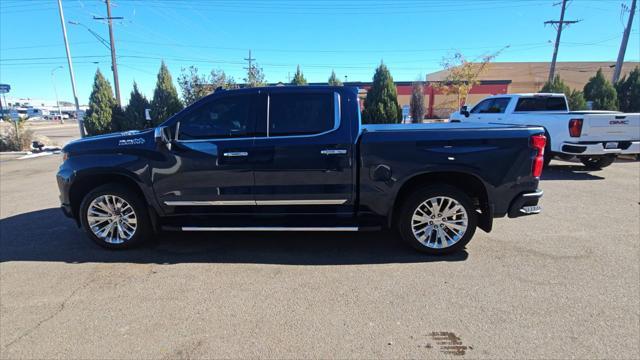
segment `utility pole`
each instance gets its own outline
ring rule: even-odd
[[[251,85],[254,80],[255,76],[254,73],[254,69],[252,63],[252,62],[257,59],[251,57],[251,50],[249,50],[249,54],[248,58],[244,58],[245,61],[248,61],[248,68],[244,68],[248,70],[248,74],[247,79]]]
[[[123,17],[111,17],[111,11],[110,0],[105,0],[106,5],[107,9],[107,17],[93,17],[94,20],[108,20],[109,33],[110,39],[110,45],[112,64],[112,69],[114,78],[114,82],[115,92],[117,102],[120,107],[122,106],[121,101],[119,82],[117,66],[115,46],[113,30],[113,25],[112,20],[117,19],[123,19]]]
[[[67,35],[66,27],[62,5],[62,0],[58,0],[58,5],[60,18],[62,27],[63,35],[65,46],[69,69],[70,76],[72,87],[76,110],[76,116],[78,123],[80,134],[81,137],[85,137],[84,124],[83,115],[80,111],[78,98],[77,96],[75,78],[73,69],[73,65],[68,42]]]
[[[567,0],[562,0],[561,7],[562,5],[560,19],[559,21],[552,20],[543,22],[546,24],[551,24],[557,28],[557,34],[554,49],[552,60],[550,67],[549,78],[549,82],[553,81],[555,73],[555,68],[557,57],[558,50],[561,37],[562,30],[565,24],[573,24],[578,22],[581,20],[564,20],[565,10],[566,10]],[[553,5],[559,5],[558,4]]]
[[[61,109],[57,92],[57,90],[55,78],[55,71],[59,69],[63,68],[63,66],[59,66],[52,69],[51,72],[52,83],[54,88],[54,92],[56,100],[56,105],[58,109],[58,114],[60,117],[60,123],[64,123],[63,117],[62,116]]]
[[[623,34],[622,42],[621,43],[617,60],[614,72],[612,79],[612,83],[615,84],[619,79],[624,58],[629,37],[632,25],[634,15],[636,7],[636,0],[632,0],[632,3],[629,16],[628,22]]]

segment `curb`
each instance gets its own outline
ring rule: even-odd
[[[5,152],[0,152],[0,155],[28,155],[33,153],[29,151],[7,151]]]

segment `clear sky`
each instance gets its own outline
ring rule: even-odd
[[[299,63],[309,82],[326,81],[333,68],[341,79],[347,76],[349,81],[371,81],[375,66],[384,60],[396,81],[410,81],[440,69],[442,58],[458,50],[471,59],[509,46],[495,61],[550,61],[556,32],[552,27],[543,25],[545,20],[558,20],[560,12],[559,0],[307,0],[112,0],[112,16],[125,17],[116,21],[114,27],[123,102],[128,98],[134,79],[147,96],[151,98],[161,58],[165,60],[175,80],[183,67],[195,65],[204,73],[218,68],[242,82],[249,48],[270,82],[287,81]],[[12,85],[11,97],[54,100],[51,69],[64,66],[54,72],[60,100],[72,101],[72,96],[56,0],[0,0],[0,82]],[[582,20],[563,31],[558,61],[615,61],[623,31],[621,4],[631,5],[631,0],[574,0],[569,3],[565,20]],[[109,50],[88,31],[87,27],[109,40],[107,23],[92,18],[106,16],[106,5],[102,0],[63,0],[66,20],[79,22],[84,26],[67,24],[80,101],[87,103],[95,72],[98,66],[113,85]],[[625,61],[640,61],[640,17],[637,10]]]

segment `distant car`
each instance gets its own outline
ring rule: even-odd
[[[458,112],[453,113],[450,117],[451,122],[490,123],[516,125],[534,125],[544,127],[547,138],[547,147],[545,151],[545,165],[555,156],[570,157],[576,156],[586,166],[591,169],[601,169],[613,163],[619,154],[640,154],[640,113],[624,113],[612,111],[570,111],[564,94],[535,93],[531,94],[506,94],[490,96],[482,100],[470,109],[465,106]]]

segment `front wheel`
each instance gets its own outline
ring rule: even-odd
[[[463,192],[453,187],[445,185],[436,185],[418,189],[408,196],[400,210],[398,226],[402,238],[410,245],[421,252],[436,255],[441,255],[455,252],[463,248],[471,239],[474,235],[477,223],[477,214],[473,207],[471,199]]]
[[[142,242],[148,238],[151,232],[151,226],[148,214],[144,203],[137,194],[126,187],[116,184],[106,184],[91,191],[85,196],[81,204],[79,216],[83,228],[89,237],[100,246],[111,249],[123,249],[132,247]]]
[[[599,170],[608,166],[612,164],[616,159],[616,155],[603,155],[599,156],[583,156],[579,157],[580,161],[590,170]]]

